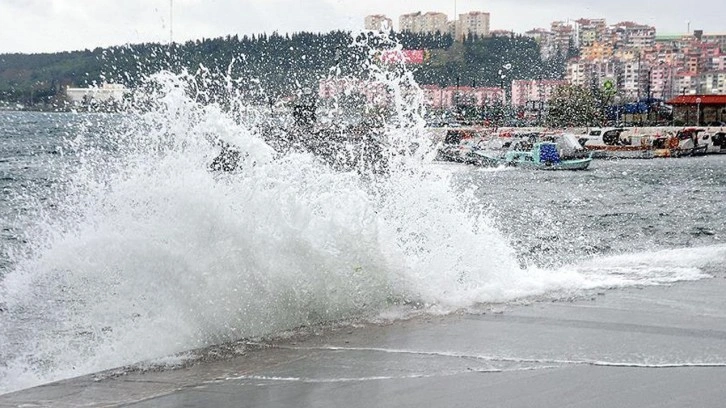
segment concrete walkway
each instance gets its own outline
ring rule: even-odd
[[[723,407],[726,402],[726,278],[718,278],[664,287],[633,288],[613,291],[572,302],[546,302],[525,306],[503,306],[495,312],[438,317],[420,318],[388,325],[330,329],[316,334],[248,350],[244,354],[200,363],[182,369],[112,376],[106,375],[81,377],[0,396],[0,406],[56,406],[207,407],[534,407]]]

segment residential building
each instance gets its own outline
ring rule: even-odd
[[[723,54],[712,58],[711,66],[713,70],[722,71],[726,70],[726,54]]]
[[[324,100],[339,98],[344,96],[357,95],[365,99],[366,103],[379,106],[384,105],[390,102],[390,94],[386,88],[382,83],[351,78],[339,78],[335,79],[320,79],[318,86],[318,95],[319,99]]]
[[[548,59],[554,55],[555,55],[554,36],[552,32],[542,28],[537,28],[526,32],[522,35],[533,39],[539,44],[540,48],[540,52],[542,59]]]
[[[587,47],[592,45],[595,43],[603,41],[607,25],[605,19],[587,19],[583,18],[576,21],[576,27],[577,31],[576,36],[576,47]]]
[[[114,84],[102,83],[99,87],[81,88],[74,88],[70,87],[66,88],[66,97],[71,104],[77,105],[91,103],[107,103],[120,102],[129,91],[123,84]]]
[[[647,85],[648,96],[657,99],[666,99],[670,98],[675,94],[673,90],[676,71],[676,66],[665,63],[661,63],[650,67],[648,71],[648,87]]]
[[[493,30],[488,34],[492,37],[511,37],[516,35],[514,31],[508,30]]]
[[[420,12],[412,13],[401,15],[399,19],[399,27],[400,31],[408,31],[414,33],[446,33],[449,31],[448,24],[448,18],[445,13],[435,12],[428,12],[424,14]]]
[[[568,81],[562,80],[516,80],[512,82],[511,91],[511,105],[514,107],[521,107],[533,102],[548,102],[551,98],[553,91],[559,86],[566,85]]]
[[[422,14],[419,10],[419,12],[404,14],[399,17],[399,31],[404,32],[404,31],[413,32],[420,32],[421,22],[421,16]]]
[[[456,37],[459,41],[466,36],[473,35],[480,37],[487,37],[490,33],[490,12],[473,11],[467,13],[459,14],[456,26]]]
[[[687,71],[681,71],[676,73],[673,87],[672,91],[673,95],[693,95],[697,94],[699,80],[699,76],[693,72]]]
[[[610,59],[613,55],[614,50],[612,46],[606,43],[602,42],[595,42],[590,45],[581,48],[580,54],[580,58],[584,60],[601,60]]]
[[[618,86],[618,91],[621,96],[630,99],[639,99],[647,97],[648,77],[648,68],[644,62],[637,60],[632,61],[626,61],[621,63],[619,69],[619,74],[617,78]]]
[[[559,21],[551,23],[551,30],[554,36],[554,46],[557,51],[562,55],[566,55],[569,50],[571,45],[574,45],[575,35],[575,31],[572,26],[564,22]]]
[[[701,42],[711,44],[716,44],[719,48],[722,53],[726,53],[726,34],[703,34]]]
[[[445,87],[441,87],[434,85],[422,85],[424,96],[424,100],[427,105],[433,108],[440,109],[450,109],[458,105],[481,106],[488,106],[494,104],[505,104],[505,96],[504,89],[496,87],[457,87],[453,86]]]
[[[602,60],[589,61],[581,60],[572,60],[568,62],[566,72],[566,81],[572,85],[590,87],[601,87],[606,79],[613,79],[617,77],[619,73],[619,66],[613,59],[606,59]]]
[[[591,64],[585,61],[572,60],[567,63],[565,79],[569,84],[577,86],[588,86],[592,84],[592,75]]]
[[[652,47],[655,43],[656,31],[655,27],[644,25],[634,25],[628,27],[627,34],[627,39],[626,46],[637,48],[641,48]]]
[[[392,20],[384,15],[378,14],[374,15],[369,15],[365,17],[365,30],[384,31],[389,31],[393,29],[393,25]]]
[[[699,85],[698,94],[726,94],[726,71],[712,71],[710,72],[705,72],[700,75],[699,81]]]
[[[634,61],[640,59],[641,55],[641,51],[637,49],[633,48],[625,48],[622,47],[614,49],[613,57],[619,61]]]

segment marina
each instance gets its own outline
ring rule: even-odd
[[[726,154],[726,127],[620,127],[556,129],[542,128],[506,128],[466,127],[457,126],[446,128],[429,128],[428,132],[434,140],[439,140],[442,144],[437,156],[439,160],[489,166],[510,163],[514,157],[529,152],[536,143],[548,142],[555,144],[558,158],[572,160],[589,158],[598,159],[638,159],[671,158]],[[511,159],[507,159],[505,155],[510,155]]]

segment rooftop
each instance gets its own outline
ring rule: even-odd
[[[698,105],[696,104],[705,105],[726,105],[726,95],[680,95],[666,102],[671,105]]]

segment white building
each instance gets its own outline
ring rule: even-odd
[[[687,71],[683,71],[676,74],[673,87],[673,95],[686,95],[697,94],[698,90],[699,76],[693,72]]]
[[[460,40],[469,35],[475,35],[481,37],[489,36],[490,30],[490,13],[477,11],[473,11],[467,13],[459,14],[459,18],[456,27],[456,33],[455,38]]]
[[[559,86],[567,84],[567,81],[561,80],[516,80],[512,82],[511,106],[516,107],[520,107],[524,106],[529,102],[546,102],[550,100],[553,92]]]
[[[110,84],[104,83],[100,87],[76,88],[66,87],[66,96],[69,102],[76,105],[95,102],[99,103],[120,102],[129,91],[123,84]]]
[[[414,33],[448,33],[448,18],[446,14],[438,12],[429,12],[425,13],[418,12],[401,15],[399,18],[399,31],[408,31]]]
[[[655,27],[644,25],[634,25],[627,28],[627,42],[625,46],[637,48],[646,48],[654,46],[655,43],[656,31]]]
[[[540,47],[540,54],[543,59],[548,59],[555,54],[556,48],[554,44],[554,35],[552,32],[542,28],[538,28],[536,29],[530,30],[524,33],[524,36],[534,39],[538,43]]]
[[[724,54],[712,58],[712,69],[716,71],[722,71],[726,70],[726,54]]]
[[[620,64],[620,74],[618,78],[618,89],[621,96],[632,99],[639,99],[647,96],[645,94],[648,71],[648,67],[643,62],[636,60],[632,61],[625,61]]]
[[[369,15],[365,17],[365,30],[384,31],[388,31],[393,29],[393,25],[392,20],[384,15],[377,14],[375,15]]]
[[[726,94],[726,71],[712,71],[710,72],[705,72],[700,75],[699,82],[699,94]]]

